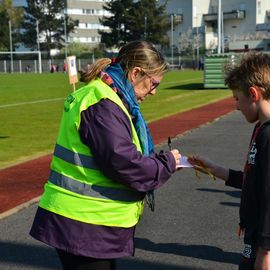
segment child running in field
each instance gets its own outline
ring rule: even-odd
[[[244,235],[244,249],[242,259],[239,265],[239,270],[270,270],[270,58],[267,54],[259,53],[249,53],[243,57],[239,64],[228,70],[225,82],[232,90],[237,109],[241,111],[249,123],[256,123],[254,128],[249,147],[246,164],[243,171],[237,171],[225,168],[208,159],[197,156],[190,158],[190,162],[199,168],[205,168],[218,178],[225,180],[226,185],[242,189],[240,209],[240,230]]]

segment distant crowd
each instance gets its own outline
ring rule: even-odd
[[[50,72],[52,73],[57,72],[59,72],[59,65],[57,64],[51,64],[50,68]],[[64,63],[62,69],[63,72],[66,72],[66,63]]]

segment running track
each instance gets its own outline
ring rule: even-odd
[[[15,166],[10,167],[0,170],[0,199],[1,203],[0,208],[0,218],[7,216],[19,210],[34,201],[36,201],[43,191],[43,186],[47,179],[49,171],[49,164],[51,159],[51,155],[47,155],[36,159],[25,162]],[[234,103],[233,98],[228,98],[223,100],[181,113],[150,123],[149,126],[155,145],[166,141],[169,135],[172,138],[185,132],[212,121],[217,118],[234,110]]]

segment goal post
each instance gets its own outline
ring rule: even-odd
[[[17,51],[1,52],[0,50],[0,55],[11,55],[11,63],[10,68],[11,66],[10,72],[12,73],[14,72],[13,67],[13,63],[14,61],[12,56],[15,54],[33,54],[38,55],[38,72],[41,73],[42,73],[42,68],[41,55],[41,51]]]

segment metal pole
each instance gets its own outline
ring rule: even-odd
[[[144,29],[145,27],[144,32],[144,37],[146,40],[147,36],[147,17],[145,14],[144,21]]]
[[[38,57],[39,73],[42,73],[41,64],[41,54],[40,49],[39,34],[39,22],[40,21],[36,20],[36,24],[37,40],[37,45]],[[35,67],[35,71],[36,73],[36,69]]]
[[[173,43],[173,24],[174,14],[171,14],[171,61],[172,69],[174,64],[173,58],[174,58]]]
[[[221,41],[222,39],[221,48],[221,52],[224,53],[224,26],[223,15],[223,11],[221,11]]]
[[[217,53],[220,54],[221,52],[221,0],[219,0],[218,3],[218,44]]]
[[[38,58],[39,68],[39,72],[41,75],[42,71],[42,62],[41,57],[41,53],[39,50],[38,54]]]
[[[35,59],[34,62],[34,72],[37,73],[37,64]]]
[[[11,24],[11,20],[9,20],[9,28],[10,44],[10,61],[11,65],[10,68],[10,72],[13,73],[13,52],[12,37],[12,33]]]
[[[39,22],[40,21],[36,20],[36,26],[37,40],[37,50],[40,51],[40,47],[39,36]]]
[[[196,18],[196,27],[197,25],[196,30],[196,40],[197,38],[196,42],[196,46],[197,58],[196,56],[197,60],[197,69],[199,66],[199,35],[198,26],[199,28],[198,23],[198,15]]]
[[[19,62],[19,72],[22,73],[22,63],[20,59]]]
[[[66,16],[64,13],[64,30],[65,44],[65,60],[67,57],[67,29],[66,20]]]

